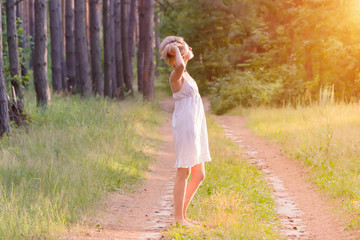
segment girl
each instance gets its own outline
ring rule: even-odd
[[[187,73],[186,68],[187,62],[194,56],[192,50],[181,37],[169,36],[164,39],[160,45],[160,50],[161,56],[167,64],[174,68],[170,76],[170,85],[175,101],[175,106],[173,114],[172,123],[174,141],[176,156],[176,161],[175,166],[177,170],[176,178],[174,188],[174,202],[175,214],[174,223],[178,223],[186,226],[191,225],[191,221],[186,216],[186,212],[189,204],[199,186],[203,181],[205,177],[204,163],[211,161],[209,150],[206,121],[203,104],[198,89],[197,85],[193,78]],[[189,176],[191,172],[191,181],[187,181]]]

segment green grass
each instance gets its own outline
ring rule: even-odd
[[[10,137],[3,139],[0,143],[0,239],[28,239],[48,238],[51,233],[65,230],[67,225],[80,220],[81,216],[91,209],[108,191],[122,189],[133,189],[142,182],[147,166],[152,160],[149,156],[156,148],[160,138],[155,128],[162,122],[160,111],[156,104],[144,104],[141,100],[131,99],[123,102],[113,101],[107,101],[101,98],[82,99],[77,96],[70,97],[53,95],[51,105],[46,111],[37,109],[34,94],[26,93],[26,110],[32,115],[32,121],[28,126],[18,129],[13,127]]]
[[[170,229],[165,233],[167,238],[174,239],[279,239],[279,234],[277,230],[278,222],[273,208],[274,202],[271,196],[270,190],[259,171],[253,167],[247,162],[239,157],[239,147],[230,140],[225,137],[223,129],[216,122],[214,116],[207,116],[208,123],[209,139],[212,161],[206,165],[206,178],[196,194],[189,208],[189,217],[196,220],[200,221],[203,225],[190,228],[174,227]]]
[[[290,157],[298,160],[310,169],[310,178],[318,187],[322,189],[336,202],[342,205],[342,211],[338,213],[349,219],[348,228],[360,228],[360,116],[360,104],[321,104],[317,106],[295,108],[282,108],[278,109],[260,108],[253,109],[242,112],[250,119],[249,127],[254,130],[257,134],[267,137],[283,145],[284,148]]]

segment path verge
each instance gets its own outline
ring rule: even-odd
[[[246,121],[243,117],[235,116],[222,116],[220,119],[222,123],[227,129],[228,135],[238,142],[239,145],[244,148],[246,157],[261,169],[265,177],[274,190],[274,196],[283,225],[282,233],[290,239],[334,239],[339,240],[344,239],[357,239],[352,233],[346,231],[343,225],[332,211],[334,207],[317,189],[315,186],[307,181],[307,172],[296,162],[286,157],[279,146],[269,143],[262,138],[254,135],[250,130],[245,128]]]
[[[84,225],[72,226],[68,233],[63,239],[125,239],[161,239],[163,230],[167,228],[170,224],[173,212],[173,205],[172,192],[175,173],[174,162],[175,157],[172,139],[171,123],[170,118],[160,127],[160,133],[162,137],[162,146],[154,155],[156,162],[150,167],[144,184],[134,193],[110,192],[97,211],[97,216]],[[162,108],[167,112],[171,111],[172,103],[168,103],[162,104]]]

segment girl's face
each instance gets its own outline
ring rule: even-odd
[[[194,55],[192,51],[192,48],[187,45],[187,43],[184,43],[186,51],[186,55],[185,53],[183,56],[184,61],[187,61],[194,57]]]

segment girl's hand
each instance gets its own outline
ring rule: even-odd
[[[174,44],[170,44],[169,47],[168,54],[174,56],[176,55],[176,51],[178,50],[178,46],[177,48],[176,44],[172,43]]]

